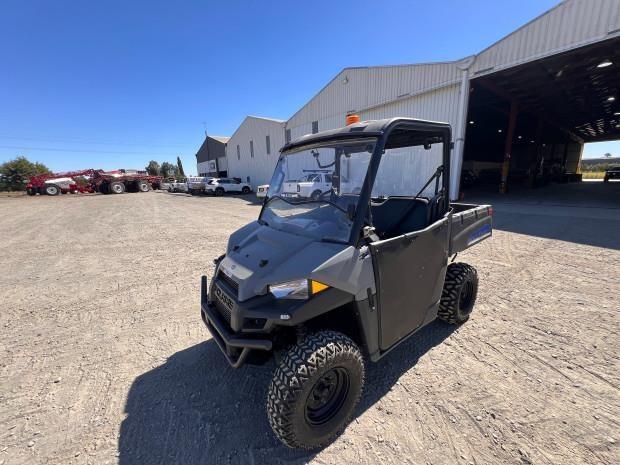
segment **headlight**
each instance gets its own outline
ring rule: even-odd
[[[269,292],[277,298],[298,299],[306,299],[310,296],[318,293],[330,287],[329,286],[314,280],[301,279],[272,285],[269,286]]]

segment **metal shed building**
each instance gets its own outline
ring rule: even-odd
[[[249,183],[255,192],[258,185],[269,183],[276,163],[278,159],[280,149],[284,144],[284,127],[285,121],[276,119],[253,116],[247,116],[230,138],[227,144],[228,176],[241,178],[245,182]]]
[[[451,183],[450,196],[456,199],[459,189],[459,177],[463,163],[488,168],[497,175],[503,189],[514,174],[530,181],[551,170],[561,170],[561,175],[577,171],[584,142],[620,139],[620,0],[566,0],[476,55],[452,62],[356,68],[345,68],[285,123],[285,139],[294,139],[304,134],[343,126],[347,114],[358,113],[365,120],[396,116],[408,116],[449,122],[453,128],[454,148],[452,162],[454,176]],[[412,185],[423,184],[429,171],[423,169],[413,174]],[[433,157],[429,157],[429,164],[436,165]]]
[[[196,154],[197,166],[197,172],[199,176],[212,176],[214,177],[227,175],[227,170],[226,145],[229,139],[228,137],[216,136],[210,136],[206,135],[204,141]]]

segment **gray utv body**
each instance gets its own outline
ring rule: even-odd
[[[490,206],[449,202],[451,132],[449,124],[406,118],[395,118],[357,123],[340,129],[304,136],[284,146],[281,157],[299,149],[327,142],[354,139],[375,138],[376,143],[356,209],[351,214],[353,225],[348,243],[322,241],[274,229],[258,220],[231,234],[225,254],[217,260],[214,276],[209,284],[203,275],[201,289],[201,315],[203,321],[231,365],[236,368],[247,362],[264,362],[271,354],[292,344],[309,331],[322,328],[334,329],[352,338],[371,361],[376,361],[400,343],[437,317],[450,257],[491,235],[492,210]],[[443,143],[443,164],[435,174],[435,194],[432,198],[398,197],[377,200],[371,198],[372,187],[383,152],[387,148],[423,145],[433,143]],[[315,280],[330,287],[304,300],[277,299],[269,292],[269,285],[299,279]],[[382,225],[397,223],[399,230],[376,235],[370,226],[380,233]]]

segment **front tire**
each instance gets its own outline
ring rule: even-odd
[[[242,188],[242,193],[246,195],[250,193],[251,191],[252,190],[248,187],[246,186]]]
[[[275,372],[269,387],[267,403],[268,419],[275,434],[282,443],[291,448],[314,449],[329,443],[348,423],[360,398],[363,389],[365,373],[363,357],[357,345],[346,335],[333,331],[321,331],[307,336],[285,353]]]
[[[225,190],[223,188],[219,187],[215,189],[215,196],[223,196],[225,192]]]
[[[478,288],[478,276],[475,268],[465,263],[452,263],[448,267],[438,312],[438,318],[450,324],[460,324],[467,321],[473,309],[476,300]]]

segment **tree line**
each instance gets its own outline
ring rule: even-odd
[[[46,174],[51,173],[51,169],[39,162],[30,162],[25,156],[19,156],[14,159],[1,164],[0,167],[0,191],[20,191],[25,190],[25,187],[30,177],[41,174]]]
[[[186,177],[180,157],[177,157],[177,163],[175,164],[165,161],[160,164],[156,160],[151,160],[145,168],[145,169],[149,175],[158,176],[162,176],[166,179],[173,178],[179,181],[184,181]]]

